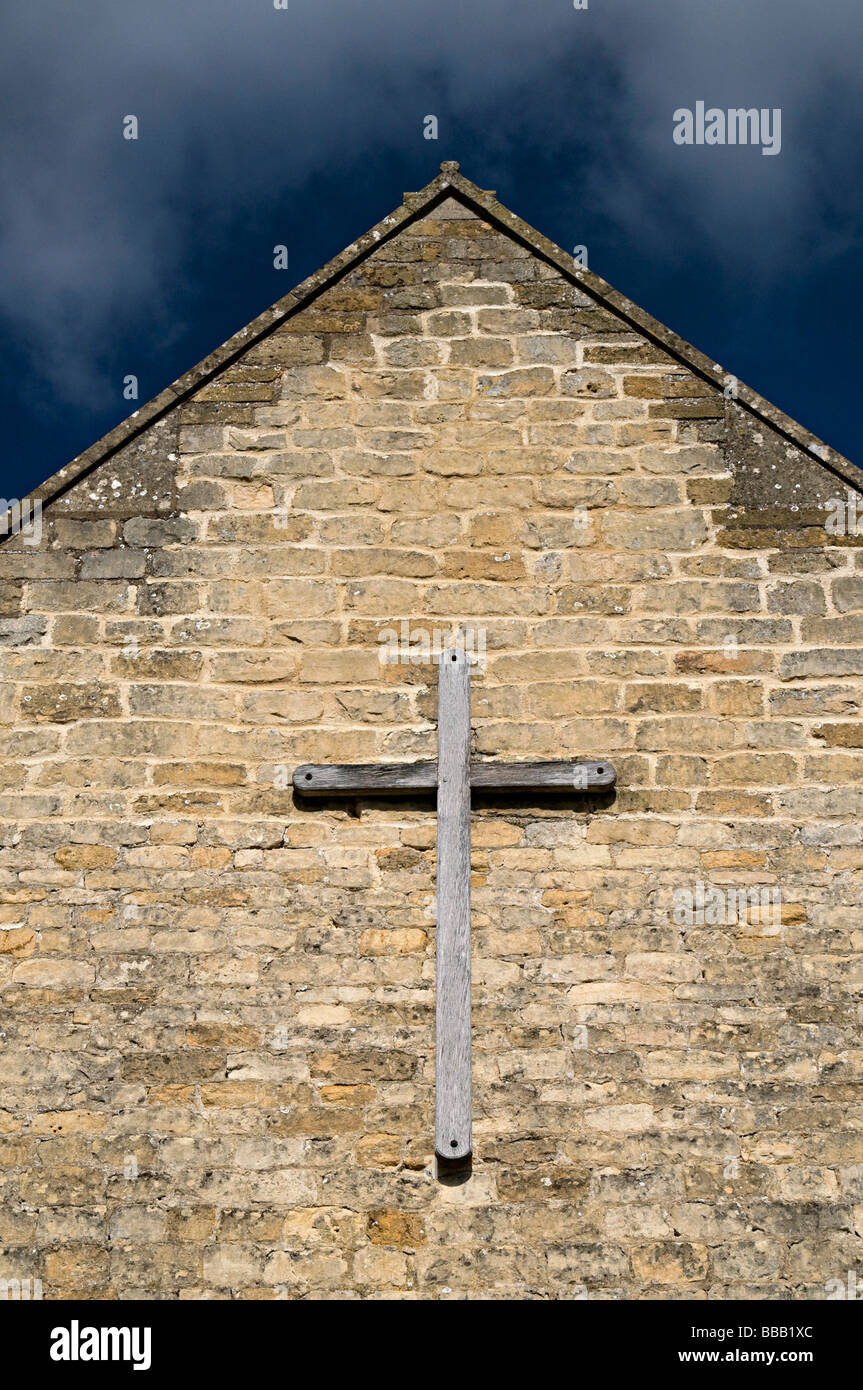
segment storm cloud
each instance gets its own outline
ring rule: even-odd
[[[722,5],[680,0],[590,0],[586,10],[564,0],[294,0],[278,11],[269,0],[142,0],[137,5],[94,0],[76,7],[19,0],[4,11],[1,60],[3,104],[0,314],[3,324],[4,494],[21,495],[126,415],[122,378],[136,373],[144,401],[394,207],[404,190],[425,185],[445,157],[564,247],[587,244],[592,268],[846,453],[863,461],[855,396],[863,351],[846,326],[860,288],[863,13],[857,0],[726,0]],[[757,147],[676,145],[672,137],[674,111],[701,102],[714,107],[782,110],[782,154],[766,160]],[[272,248],[289,246],[289,271],[274,271]],[[438,118],[439,140],[423,139],[423,117]],[[139,139],[123,139],[123,117],[138,118]]]

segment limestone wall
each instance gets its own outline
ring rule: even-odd
[[[45,1297],[816,1298],[861,1261],[863,1154],[860,1069],[863,572],[859,537],[826,529],[827,504],[848,487],[506,234],[451,199],[397,236],[46,510],[41,546],[14,537],[0,551],[3,759],[0,799],[2,1043],[0,1277],[41,1279]],[[297,806],[289,781],[296,763],[434,757],[436,671],[431,664],[381,663],[382,635],[405,624],[415,641],[459,628],[485,650],[473,677],[474,756],[514,759],[609,756],[619,772],[615,797],[476,798],[473,821],[475,1163],[469,1182],[446,1186],[433,1176],[434,809],[427,800]],[[766,894],[766,915],[739,894]]]

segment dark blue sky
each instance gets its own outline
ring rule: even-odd
[[[123,377],[137,375],[142,404],[196,362],[437,174],[441,159],[458,159],[463,172],[565,249],[587,245],[591,269],[856,462],[863,464],[863,337],[855,324],[863,289],[863,75],[863,5],[850,0],[590,0],[586,11],[565,0],[290,0],[286,11],[267,0],[90,0],[70,6],[51,0],[6,0],[0,27],[2,209],[0,213],[3,450],[0,495],[21,497],[130,413]],[[674,111],[701,101],[718,108],[782,108],[782,149],[774,158],[751,146],[679,146],[673,141]],[[273,246],[289,246],[289,270],[273,270]],[[423,138],[423,117],[438,116],[439,140]],[[123,117],[139,120],[139,140],[123,140]]]

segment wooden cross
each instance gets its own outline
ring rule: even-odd
[[[585,760],[508,763],[470,761],[470,654],[461,648],[450,648],[440,655],[438,687],[438,760],[406,764],[302,765],[293,772],[294,790],[306,796],[408,793],[431,790],[437,791],[436,1072],[435,1147],[439,1159],[466,1163],[472,1149],[471,1066],[470,789],[509,791],[528,789],[587,790],[614,786],[616,771],[608,761]]]

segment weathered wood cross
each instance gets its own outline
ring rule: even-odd
[[[438,683],[438,762],[423,761],[406,764],[302,765],[293,772],[294,790],[305,796],[409,793],[437,790],[436,1063],[435,1146],[438,1156],[449,1161],[468,1160],[472,1146],[471,1066],[470,817],[470,789],[509,791],[531,789],[587,790],[614,786],[616,773],[609,761],[584,760],[511,763],[470,762],[470,654],[459,647],[441,652]]]

